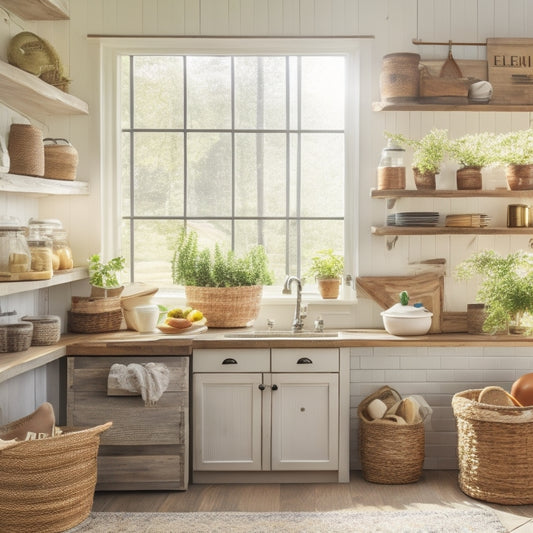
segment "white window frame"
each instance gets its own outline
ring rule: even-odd
[[[346,70],[345,87],[346,99],[345,122],[345,203],[344,241],[345,271],[354,281],[357,274],[358,227],[359,155],[361,111],[369,99],[368,81],[363,84],[364,79],[370,80],[370,42],[368,38],[348,37],[267,38],[211,37],[145,38],[139,37],[103,37],[99,39],[101,64],[100,97],[101,162],[100,166],[101,182],[102,228],[106,228],[102,237],[102,253],[104,257],[112,257],[118,254],[120,249],[120,161],[118,155],[120,151],[120,115],[119,67],[120,57],[124,55],[187,54],[223,55],[242,54],[258,55],[279,54],[342,55],[346,57]],[[263,298],[273,298],[280,301],[286,301],[288,297],[282,297],[278,287],[266,287]],[[340,303],[344,300],[354,301],[355,297],[355,288],[352,280],[352,290],[343,290],[340,299],[326,303]],[[318,294],[307,294],[308,297],[319,299]]]

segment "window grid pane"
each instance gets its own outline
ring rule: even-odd
[[[344,123],[343,82],[320,107],[320,91],[310,85],[317,82],[317,74],[322,70],[344,75],[343,57],[322,57],[284,56],[268,57],[168,56],[171,66],[165,65],[165,56],[158,56],[155,67],[151,69],[150,57],[129,56],[129,62],[123,61],[121,92],[131,104],[122,103],[122,130],[123,228],[124,250],[129,252],[130,281],[158,281],[167,287],[169,277],[164,274],[163,262],[169,265],[174,243],[171,233],[184,225],[199,232],[199,239],[212,247],[216,241],[241,253],[257,242],[265,246],[278,284],[288,274],[303,275],[311,255],[322,245],[343,252]],[[162,83],[154,110],[139,109],[136,104],[151,100],[141,92],[158,84],[157,73],[172,72],[172,83]],[[170,107],[164,112],[165,92],[171,92],[174,84],[177,94],[169,95]],[[145,241],[150,232],[169,232],[166,236],[155,235],[149,247]],[[147,127],[133,127],[141,123]]]

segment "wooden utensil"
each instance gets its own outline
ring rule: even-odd
[[[455,61],[452,54],[452,43],[453,42],[449,41],[449,51],[447,60],[444,63],[441,68],[440,77],[447,78],[461,78],[462,76],[461,70]]]

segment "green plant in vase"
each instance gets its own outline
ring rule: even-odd
[[[435,175],[439,173],[443,161],[447,153],[449,142],[447,130],[439,129],[433,129],[420,139],[413,139],[400,134],[385,133],[386,136],[401,146],[413,148],[412,165],[417,189],[436,189]]]
[[[125,269],[125,257],[118,256],[106,262],[102,261],[99,254],[94,254],[89,259],[89,282],[92,289],[91,296],[117,296],[122,292],[123,288],[118,276]]]
[[[334,253],[332,249],[319,250],[312,258],[310,266],[308,270],[308,275],[317,279],[318,285],[322,298],[327,299],[336,299],[339,294],[339,290],[341,279],[344,269],[344,259],[342,255]]]
[[[477,295],[477,300],[485,304],[486,314],[483,330],[492,333],[507,331],[514,333],[530,333],[532,324],[531,319],[533,315],[533,254],[523,251],[519,251],[503,256],[492,250],[485,250],[474,254],[468,259],[459,264],[455,273],[456,279],[467,280],[472,278],[476,275],[482,278]]]
[[[475,134],[468,134],[456,139],[449,141],[448,151],[450,158],[458,163],[460,168],[456,172],[457,185],[457,189],[482,189],[482,176],[481,172],[483,168],[496,163],[496,153],[497,139],[495,135],[487,132]]]

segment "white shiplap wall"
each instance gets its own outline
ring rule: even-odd
[[[368,102],[379,99],[379,75],[382,55],[394,52],[418,52],[425,58],[445,58],[447,47],[412,45],[413,37],[429,41],[483,41],[488,37],[530,37],[533,33],[533,0],[347,0],[71,0],[70,5],[71,22],[31,23],[10,18],[0,19],[0,45],[21,29],[32,30],[51,41],[63,58],[72,79],[71,92],[89,103],[90,116],[62,119],[52,118],[43,126],[47,133],[70,138],[80,153],[79,175],[90,182],[91,194],[89,198],[48,199],[39,201],[0,194],[0,207],[9,214],[20,211],[26,216],[53,216],[61,218],[70,232],[73,249],[80,265],[90,253],[101,248],[101,236],[107,229],[101,226],[100,184],[114,178],[100,171],[100,124],[106,117],[100,115],[100,79],[96,43],[86,38],[87,34],[199,35],[374,35],[370,71],[363,74],[371,79],[372,95]],[[465,287],[454,282],[451,273],[456,264],[476,250],[488,247],[504,252],[528,246],[528,237],[492,237],[446,236],[401,238],[393,251],[386,250],[384,238],[370,237],[369,226],[382,223],[385,211],[383,200],[368,201],[369,191],[375,184],[376,165],[384,142],[383,130],[395,131],[418,137],[434,127],[449,129],[452,136],[485,130],[499,132],[530,127],[530,113],[456,112],[416,112],[370,113],[366,110],[361,128],[359,175],[359,275],[403,274],[409,262],[438,257],[447,258],[445,310],[464,310],[466,303],[474,300],[475,286]],[[483,350],[471,354],[463,350],[392,353],[369,349],[368,353],[356,350],[352,351],[352,443],[356,442],[356,407],[361,398],[386,381],[404,394],[420,393],[429,395],[436,409],[429,438],[427,466],[432,467],[453,467],[455,438],[449,403],[452,392],[484,383],[509,385],[513,378],[501,372],[511,367],[513,376],[530,368],[529,353],[521,353],[518,361],[512,348],[495,354]],[[458,200],[402,201],[402,209],[433,209],[448,212],[486,212],[504,221],[505,200]],[[380,326],[379,307],[362,298],[353,309],[353,327]],[[485,59],[485,48],[463,46],[452,49],[456,59]],[[453,188],[455,167],[449,164],[442,169],[439,186]],[[488,184],[503,184],[503,172],[493,171],[484,176]],[[68,305],[68,291],[62,290],[55,298],[55,309]],[[26,307],[39,306],[37,299],[29,296],[19,301]],[[356,451],[352,448],[352,466],[357,464]],[[480,378],[478,365],[485,370]]]

